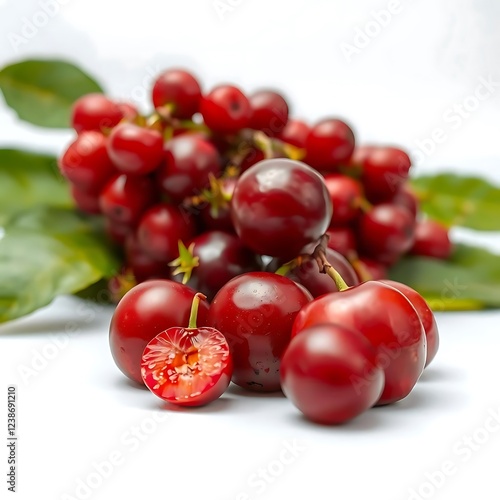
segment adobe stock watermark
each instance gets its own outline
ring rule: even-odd
[[[154,82],[162,72],[162,68],[157,63],[155,66],[147,65],[143,76],[139,83],[131,88],[131,90],[124,95],[119,96],[119,101],[130,102],[136,104],[140,104],[150,99],[151,92]]]
[[[407,500],[426,500],[431,498],[439,490],[444,487],[448,479],[456,475],[465,464],[471,460],[473,456],[485,446],[491,438],[498,434],[500,430],[500,406],[496,409],[490,409],[482,424],[471,433],[465,434],[452,445],[452,457],[443,461],[435,470],[424,473],[425,479],[418,487],[409,489]]]
[[[103,289],[98,295],[96,302],[86,301],[79,304],[75,309],[75,319],[67,322],[63,333],[50,335],[50,340],[41,347],[37,349],[31,349],[29,361],[18,365],[17,370],[22,381],[26,386],[33,382],[49,367],[51,362],[58,358],[70,344],[72,338],[81,332],[83,324],[89,324],[96,320],[97,310],[101,304],[109,303],[109,291]]]
[[[10,45],[14,52],[18,52],[20,46],[28,44],[39,32],[40,30],[45,28],[50,22],[54,18],[59,14],[61,7],[69,3],[71,0],[39,0],[38,4],[39,8],[29,16],[24,16],[20,18],[21,25],[18,32],[9,32],[7,35]]]
[[[488,77],[479,76],[478,83],[473,91],[458,102],[453,103],[445,109],[441,115],[440,125],[435,127],[426,137],[414,141],[416,147],[412,152],[412,156],[416,165],[434,154],[437,148],[449,139],[451,132],[456,131],[462,127],[464,123],[472,117],[476,113],[483,103],[495,95],[500,87],[500,81],[496,81],[490,74]]]
[[[269,461],[248,476],[245,489],[236,494],[233,500],[249,500],[262,494],[282,476],[286,473],[287,469],[294,464],[307,449],[305,445],[294,439],[291,441],[285,439],[282,443],[282,448],[277,454],[275,458]]]
[[[221,21],[223,21],[228,13],[232,13],[244,0],[213,0],[212,5],[218,16]]]
[[[121,467],[126,463],[129,456],[137,451],[141,446],[145,442],[160,428],[162,424],[170,418],[169,414],[165,412],[155,411],[145,418],[137,425],[132,425],[120,435],[119,441],[119,445],[98,460],[93,461],[90,465],[90,471],[76,478],[74,489],[69,493],[64,493],[60,496],[60,500],[86,500],[92,497],[95,491],[101,487],[104,482],[112,476],[116,469]]]
[[[374,39],[378,37],[392,22],[393,18],[401,13],[404,9],[401,0],[389,0],[385,8],[371,11],[371,18],[362,26],[356,26],[354,30],[354,35],[351,42],[341,42],[340,47],[347,62],[351,63],[354,56],[361,54],[361,52],[371,45]]]

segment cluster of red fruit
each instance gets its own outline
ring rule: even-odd
[[[434,317],[421,295],[400,283],[376,281],[384,278],[388,267],[408,252],[446,259],[452,249],[445,227],[417,218],[417,200],[407,185],[410,161],[405,152],[391,147],[355,147],[353,131],[340,119],[324,119],[311,128],[302,121],[289,119],[287,101],[275,91],[262,90],[248,97],[235,86],[222,85],[203,95],[196,78],[183,70],[169,70],[159,76],[153,87],[154,114],[145,118],[132,105],[116,103],[101,94],[85,95],[74,104],[73,125],[79,135],[60,159],[60,170],[70,182],[75,203],[84,212],[105,215],[109,237],[124,250],[124,267],[117,284],[137,284],[119,302],[109,330],[113,359],[125,374],[169,402],[187,405],[202,405],[220,396],[230,381],[254,391],[282,390],[312,420],[328,423],[343,422],[375,404],[393,403],[406,396],[437,351],[438,337]]]

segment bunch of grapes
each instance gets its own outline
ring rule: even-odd
[[[289,117],[289,105],[283,96],[273,90],[260,90],[248,96],[234,85],[221,85],[204,94],[197,79],[186,70],[170,69],[159,75],[152,89],[153,114],[144,117],[132,104],[116,102],[101,94],[88,94],[74,104],[72,124],[78,135],[60,158],[60,170],[70,183],[74,200],[81,211],[91,214],[102,214],[109,239],[123,252],[123,269],[113,283],[119,297],[136,284],[154,278],[169,279],[183,283],[212,299],[220,288],[235,276],[263,269],[284,274],[303,285],[315,296],[332,291],[335,284],[330,278],[317,272],[313,262],[299,257],[310,253],[321,236],[328,234],[327,258],[349,284],[386,277],[388,268],[408,253],[446,259],[452,251],[446,228],[419,216],[417,199],[409,186],[410,158],[402,149],[385,146],[357,146],[352,128],[339,118],[326,118],[313,125]]]

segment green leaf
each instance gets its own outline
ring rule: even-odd
[[[90,77],[74,65],[60,60],[27,60],[4,67],[0,72],[0,86],[6,102],[17,114],[19,118],[38,126],[54,128],[65,128],[70,126],[71,107],[75,100],[85,94],[95,92],[102,92],[101,87]]]
[[[500,230],[500,188],[492,185],[483,179],[475,177],[462,177],[448,172],[433,176],[423,176],[412,180],[412,185],[421,202],[421,209],[433,219],[439,221],[448,226],[459,226],[486,231],[495,231]]]
[[[423,257],[406,257],[390,270],[390,278],[405,283],[414,288],[425,297],[436,311],[457,310],[473,310],[491,307],[500,307],[500,255],[492,253],[484,249],[466,245],[458,244],[451,259],[447,261]]]
[[[0,228],[10,216],[16,212],[41,205],[68,208],[73,205],[69,192],[68,185],[58,171],[56,157],[17,150],[5,149],[0,151]]]
[[[4,228],[4,233],[0,240],[0,322],[11,320],[22,316],[50,303],[57,295],[74,293],[84,289],[104,278],[112,276],[120,266],[118,260],[103,237],[96,230],[92,220],[71,211],[47,207],[21,213],[14,216]]]

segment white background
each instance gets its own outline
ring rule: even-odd
[[[177,498],[210,500],[312,498],[407,500],[414,489],[422,499],[499,498],[500,432],[488,426],[491,413],[500,413],[499,312],[439,314],[442,349],[412,394],[400,404],[370,411],[342,428],[323,428],[306,423],[284,397],[243,395],[234,387],[218,402],[199,410],[167,412],[150,393],[131,387],[115,367],[108,352],[107,331],[112,310],[61,297],[50,307],[18,322],[0,327],[0,378],[5,395],[7,383],[18,385],[19,453],[18,499],[45,500],[76,498]],[[292,103],[293,115],[311,120],[327,115],[342,116],[353,125],[360,142],[398,143],[414,153],[416,174],[445,168],[479,174],[499,182],[500,54],[500,3],[494,0],[401,0],[397,12],[383,28],[374,21],[377,12],[388,7],[388,0],[326,1],[201,0],[124,2],[87,0],[46,1],[47,16],[38,1],[0,0],[0,66],[26,57],[57,57],[74,61],[98,79],[112,96],[134,101],[147,111],[152,75],[170,65],[185,65],[199,75],[206,89],[219,82],[236,82],[248,91],[267,85],[282,88]],[[46,131],[21,123],[0,101],[0,147],[19,146],[59,153],[72,136],[67,131]],[[97,476],[95,465],[111,457],[120,459],[108,477]],[[473,96],[482,81],[496,82],[489,97],[476,104]],[[345,56],[346,44],[360,43],[366,28],[372,37],[349,58]],[[492,248],[500,249],[498,234],[479,237]],[[438,145],[428,142],[436,128],[442,129],[445,139]],[[436,473],[447,461],[453,473],[445,478]],[[479,235],[457,231],[456,237],[478,240]],[[9,498],[4,479],[0,479],[0,498]],[[426,485],[431,475],[443,483],[438,488]],[[25,366],[36,370],[30,378],[20,376]],[[1,445],[0,463],[5,464],[7,449]],[[296,457],[284,451],[287,446],[297,446]],[[465,103],[465,115],[458,120],[457,108]],[[89,479],[91,490],[77,487]]]

